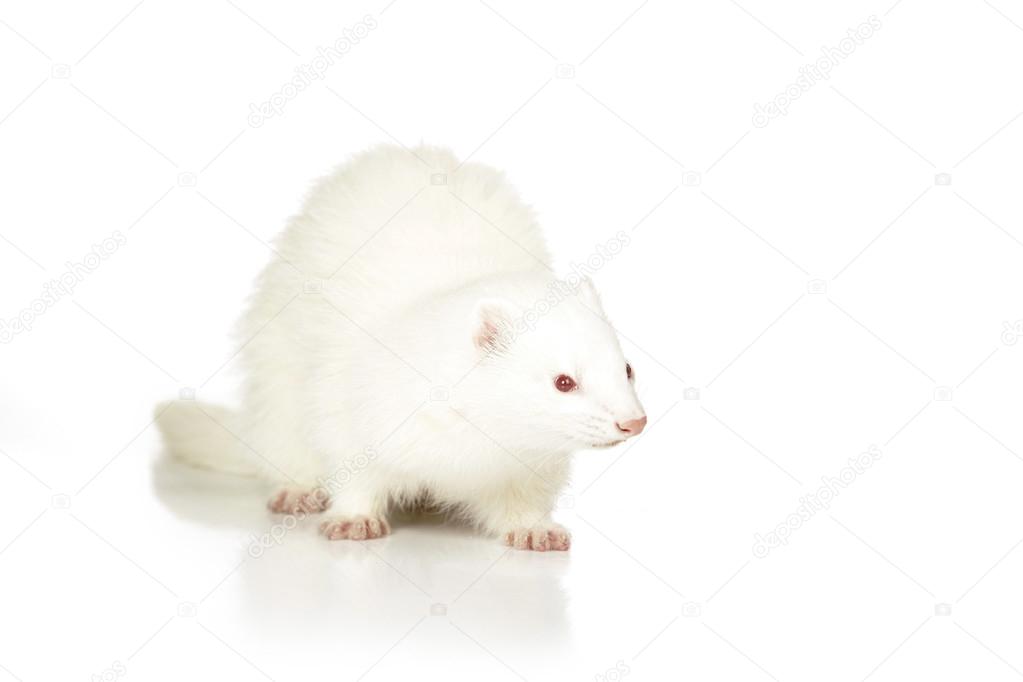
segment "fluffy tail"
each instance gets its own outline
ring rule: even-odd
[[[163,436],[165,445],[172,456],[194,466],[229,473],[253,476],[260,473],[253,454],[237,434],[238,415],[225,408],[192,401],[168,401],[157,405],[155,412],[155,420]]]

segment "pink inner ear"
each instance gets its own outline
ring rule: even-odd
[[[487,352],[497,350],[506,344],[510,340],[503,337],[510,332],[511,312],[509,308],[503,301],[489,300],[483,300],[476,309],[476,322],[473,334],[473,342],[480,349]]]
[[[488,350],[493,349],[496,345],[499,332],[498,326],[493,320],[484,318],[481,322],[474,337],[474,341],[477,347],[483,350]]]

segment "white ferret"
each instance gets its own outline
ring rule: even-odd
[[[499,172],[478,163],[461,163],[444,149],[383,146],[365,152],[318,183],[304,206],[275,242],[279,257],[264,269],[240,326],[240,360],[246,375],[240,412],[187,401],[158,406],[158,422],[170,452],[187,462],[212,469],[265,476],[281,486],[268,505],[277,513],[330,511],[319,528],[328,539],[363,540],[389,534],[388,508],[425,502],[461,512],[484,530],[523,550],[566,550],[570,535],[550,515],[568,476],[571,451],[616,444],[642,431],[647,419],[634,391],[632,372],[588,278],[556,279],[545,264],[550,258],[533,214]]]

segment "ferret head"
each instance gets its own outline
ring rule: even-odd
[[[493,406],[500,419],[502,445],[542,448],[576,448],[612,446],[641,433],[648,420],[635,392],[636,371],[624,356],[615,331],[607,321],[597,293],[587,278],[574,287],[563,281],[554,281],[530,307],[504,298],[489,298],[479,302],[475,312],[473,341],[480,358],[480,379],[488,384],[476,393],[501,404]]]

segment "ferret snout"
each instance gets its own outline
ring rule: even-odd
[[[639,418],[632,419],[622,422],[616,422],[616,425],[619,431],[624,434],[626,438],[637,435],[643,431],[647,422],[647,418],[645,415]]]

